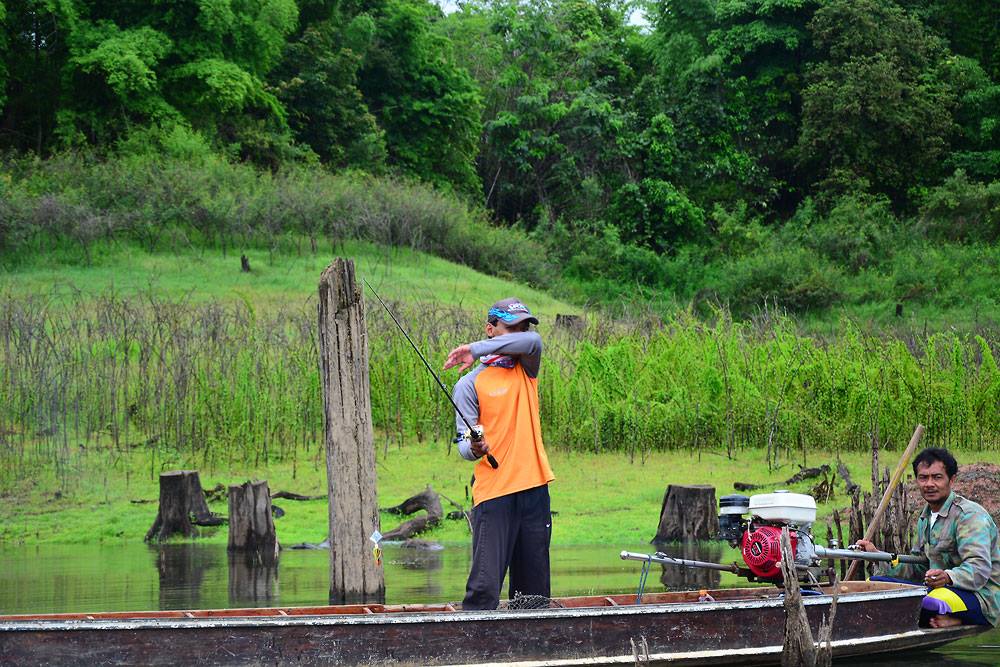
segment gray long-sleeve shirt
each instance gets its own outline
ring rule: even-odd
[[[542,346],[542,339],[536,331],[510,333],[475,342],[470,345],[473,357],[480,358],[492,355],[502,355],[511,358],[515,363],[519,363],[529,378],[537,378],[540,369]],[[473,426],[478,425],[480,412],[478,395],[475,386],[476,376],[488,366],[480,362],[457,382],[453,391],[453,398],[459,410],[456,414],[456,422],[458,449],[463,458],[472,461],[478,460],[471,451],[471,443],[466,434],[468,427],[465,420]]]

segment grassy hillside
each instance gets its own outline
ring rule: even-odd
[[[247,303],[257,309],[274,310],[314,302],[321,272],[337,255],[354,259],[358,276],[369,281],[385,300],[459,307],[484,318],[489,305],[502,297],[516,295],[526,302],[540,318],[551,322],[557,313],[577,313],[581,310],[536,289],[478,272],[465,266],[404,247],[389,248],[362,241],[345,241],[313,253],[304,239],[299,243],[291,243],[275,252],[253,248],[242,251],[249,259],[251,272],[241,272],[240,252],[190,248],[150,253],[130,243],[100,244],[93,251],[91,263],[83,263],[73,247],[45,255],[35,255],[0,272],[0,292],[11,296],[44,295],[58,298],[81,295],[87,300],[113,292],[121,296],[141,295],[200,303],[214,301]]]

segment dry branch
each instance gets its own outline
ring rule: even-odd
[[[393,507],[383,509],[382,511],[400,515],[408,515],[424,509],[427,514],[407,521],[396,528],[383,534],[383,539],[390,540],[408,539],[438,524],[443,516],[443,511],[439,495],[429,486],[422,492],[407,499],[398,505]]]

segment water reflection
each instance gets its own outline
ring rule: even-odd
[[[687,590],[710,589],[721,587],[721,572],[717,570],[683,567],[661,564],[662,571],[660,580],[666,590]],[[689,560],[698,560],[712,562],[721,562],[723,555],[723,548],[722,543],[714,542],[689,542],[681,544],[667,545],[657,545],[657,550],[671,557]]]
[[[444,589],[441,583],[443,577],[444,559],[444,549],[440,544],[416,540],[412,540],[407,542],[398,544],[386,544],[386,555],[390,559],[386,569],[398,567],[414,574],[414,585],[419,580],[422,588],[428,596],[440,601],[444,596]]]
[[[194,543],[180,544],[149,545],[149,548],[155,556],[156,569],[158,576],[159,609],[189,609],[202,607],[202,598],[201,591],[204,578],[215,569],[222,567],[224,562],[217,548]]]
[[[192,544],[157,545],[51,545],[0,549],[0,613],[74,612],[258,606],[312,606],[326,604],[329,594],[329,550],[282,551],[279,562],[258,566],[239,557],[230,558],[224,545]],[[469,544],[433,549],[415,549],[389,544],[384,549],[387,603],[429,603],[462,600],[471,558]],[[557,596],[636,592],[642,564],[617,557],[621,549],[650,553],[652,546],[629,545],[552,547],[552,591]],[[856,659],[848,664],[879,667],[947,665],[951,667],[968,667],[1000,664],[1000,642],[1000,629],[937,650],[898,658],[876,658],[863,662]],[[663,588],[694,589],[746,585],[730,573],[666,567],[659,578]],[[658,547],[668,555],[704,561],[731,562],[737,554],[719,542]],[[649,582],[646,591],[663,590]]]
[[[262,560],[255,555],[248,552],[229,552],[228,557],[228,596],[230,607],[261,607],[276,606],[280,604],[278,581],[279,558],[275,557]]]

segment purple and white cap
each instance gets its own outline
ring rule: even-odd
[[[539,323],[538,319],[532,315],[528,307],[518,299],[511,297],[497,302],[488,310],[487,321],[494,325],[497,321],[502,321],[507,325],[514,325],[527,321],[536,325]]]

